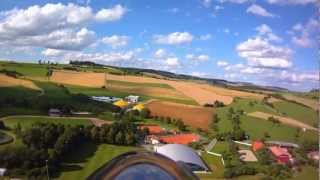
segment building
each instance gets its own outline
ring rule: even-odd
[[[121,108],[124,108],[128,106],[129,105],[128,102],[127,102],[123,100],[119,100],[113,103],[116,107],[117,106]]]
[[[142,110],[146,107],[142,104],[140,103],[136,105],[131,109],[134,110],[142,111]]]
[[[200,136],[196,134],[191,133],[189,134],[178,134],[174,135],[160,136],[159,139],[160,142],[166,144],[184,144],[186,145],[190,143],[199,141],[200,140]]]
[[[147,128],[149,132],[150,135],[162,134],[165,133],[165,130],[158,125],[152,124],[147,124],[149,125],[145,124],[141,124],[143,125],[140,125],[137,127],[141,130],[145,128]]]
[[[62,116],[62,112],[58,109],[55,109],[51,108],[50,110],[49,108],[48,115],[50,116],[57,117]]]
[[[272,146],[270,147],[269,148],[269,149],[273,155],[274,155],[278,162],[279,163],[284,164],[288,164],[292,161],[292,157],[291,155],[286,148],[282,148],[277,146]]]
[[[91,99],[96,101],[105,102],[109,103],[121,100],[121,98],[112,97],[104,96],[92,96]]]
[[[262,141],[256,140],[258,141],[254,141],[252,144],[252,149],[255,153],[256,152],[264,148],[265,145],[264,144]]]
[[[289,148],[299,148],[299,145],[294,143],[279,141],[267,141],[264,143],[271,145],[275,145],[280,147]]]
[[[130,95],[126,97],[125,96],[125,100],[129,102],[130,103],[137,103],[139,100],[139,96]]]
[[[319,151],[313,151],[311,152],[310,152],[307,154],[308,158],[318,162],[320,159],[319,154],[320,156]]]
[[[181,162],[185,164],[193,171],[209,171],[209,169],[202,160],[196,152],[191,148],[187,146],[179,144],[167,144],[169,145],[157,146],[156,146],[154,150],[158,153],[163,155],[175,161],[176,162]]]

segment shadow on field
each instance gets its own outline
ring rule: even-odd
[[[69,154],[65,157],[64,162],[61,168],[62,172],[72,171],[79,170],[83,168],[81,165],[88,161],[89,158],[92,157],[97,150],[98,147],[99,146],[94,143],[90,142],[87,142],[78,147],[77,148],[76,150]]]

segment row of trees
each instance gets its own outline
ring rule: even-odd
[[[171,124],[175,126],[181,131],[186,131],[187,129],[187,127],[181,119],[177,119],[169,117],[158,116],[154,116],[154,119],[159,121],[164,122],[168,124]]]

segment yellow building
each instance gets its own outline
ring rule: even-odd
[[[131,109],[140,111],[143,110],[145,108],[143,104],[138,104],[136,105]]]
[[[113,103],[116,107],[117,106],[121,108],[124,108],[128,106],[128,102],[127,102],[123,100],[120,100]]]

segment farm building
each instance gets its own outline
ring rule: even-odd
[[[145,108],[143,104],[142,105],[141,103],[136,105],[131,109],[141,111]]]
[[[55,109],[51,108],[50,110],[49,108],[48,115],[50,116],[57,117],[58,116],[62,116],[62,113],[59,109]]]
[[[190,143],[195,142],[200,140],[200,136],[195,134],[189,133],[191,134],[178,134],[174,135],[162,136],[159,137],[159,141],[166,144],[184,144],[186,145]]]
[[[128,102],[127,102],[123,100],[120,100],[113,103],[116,107],[117,106],[121,108],[124,108],[128,106]]]
[[[122,99],[120,98],[113,97],[103,96],[93,96],[90,98],[96,101],[105,102],[109,102],[107,103],[118,101]]]
[[[125,96],[125,100],[129,102],[130,103],[137,103],[139,100],[139,96],[130,95],[126,97]]]
[[[138,128],[142,130],[142,129],[147,128],[149,132],[149,134],[153,135],[157,134],[161,134],[165,132],[165,130],[158,125],[151,124],[149,125],[139,125]]]
[[[252,150],[255,152],[263,148],[264,148],[264,143],[261,141],[254,141],[252,144]]]
[[[282,148],[277,146],[272,146],[270,147],[269,148],[269,149],[273,155],[274,155],[278,162],[279,163],[284,164],[288,164],[292,160],[292,156],[291,155],[286,148]]]
[[[266,144],[275,145],[280,147],[289,148],[299,148],[299,145],[294,143],[279,141],[267,141],[265,142]]]
[[[156,152],[165,156],[177,162],[182,162],[186,164],[192,171],[209,171],[208,167],[205,164],[196,152],[192,149],[184,145],[178,144],[170,144],[162,146],[156,147],[155,148],[155,152]]]
[[[313,151],[311,152],[310,152],[307,154],[308,158],[309,158],[315,161],[319,161],[320,159],[319,154],[320,156],[319,151]]]

